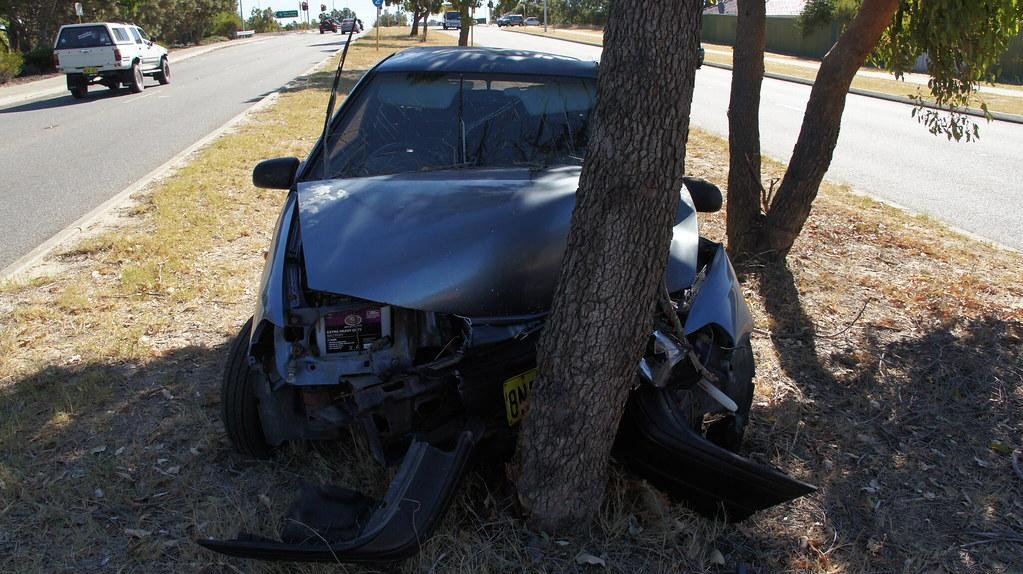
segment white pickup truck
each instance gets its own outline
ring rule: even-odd
[[[68,89],[73,97],[78,99],[85,98],[90,84],[101,84],[111,89],[117,89],[122,84],[127,84],[133,93],[141,92],[144,88],[144,76],[152,76],[162,85],[170,82],[170,71],[166,49],[153,42],[141,28],[130,24],[110,23],[87,23],[61,26],[54,47],[54,63],[58,70],[66,75]]]

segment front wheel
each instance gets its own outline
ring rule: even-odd
[[[739,450],[749,419],[754,391],[753,379],[755,374],[754,357],[751,344],[748,340],[732,350],[727,369],[728,380],[717,385],[736,403],[738,410],[734,413],[726,411],[703,390],[698,387],[686,390],[666,391],[675,393],[680,417],[687,421],[690,427],[718,446],[735,452]]]
[[[83,99],[86,97],[88,89],[86,85],[80,85],[74,87],[70,89],[71,96],[75,99]]]
[[[154,76],[157,81],[162,85],[170,84],[170,71],[169,64],[166,58],[161,58],[161,64],[160,69]]]
[[[138,63],[132,64],[131,75],[129,79],[129,87],[132,93],[141,93],[144,89],[144,76]]]
[[[264,436],[258,410],[258,401],[254,387],[259,373],[249,367],[247,354],[252,326],[251,317],[242,327],[231,344],[221,386],[222,418],[228,438],[235,450],[244,455],[259,458],[269,457],[272,450]]]

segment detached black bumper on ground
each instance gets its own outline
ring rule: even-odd
[[[202,546],[227,555],[266,560],[350,562],[384,562],[404,559],[417,553],[441,520],[482,436],[480,431],[463,430],[454,448],[446,451],[424,442],[413,442],[383,500],[375,502],[357,492],[334,486],[306,487],[289,512],[280,541],[246,535],[230,541],[200,540]],[[730,521],[742,520],[757,511],[815,491],[815,487],[796,480],[772,468],[749,461],[711,443],[675,420],[661,393],[643,390],[633,393],[616,440],[616,457],[626,463],[633,471],[705,515],[723,515]]]

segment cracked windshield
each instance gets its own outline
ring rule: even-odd
[[[329,138],[329,172],[325,178],[321,166],[318,174],[321,179],[360,177],[443,169],[517,166],[538,169],[556,165],[581,165],[585,151],[590,113],[595,101],[594,83],[577,78],[521,77],[510,76],[506,79],[465,74],[415,74],[393,73],[376,76],[358,103],[346,110],[346,117]]]

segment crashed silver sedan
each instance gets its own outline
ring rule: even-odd
[[[437,525],[476,453],[511,453],[535,373],[537,336],[544,327],[566,241],[596,94],[597,63],[532,52],[446,47],[410,49],[388,58],[367,73],[333,117],[306,162],[286,157],[262,162],[253,172],[255,185],[288,190],[266,262],[255,311],[234,342],[222,385],[224,425],[233,447],[247,456],[270,456],[275,447],[289,441],[336,439],[347,429],[357,429],[379,463],[398,467],[382,501],[337,485],[306,485],[294,501],[286,525],[275,539],[242,534],[235,540],[200,540],[201,545],[224,554],[269,560],[390,561],[413,555]],[[752,319],[723,246],[698,236],[697,213],[720,209],[721,190],[706,181],[687,178],[679,196],[662,301],[616,440],[615,457],[629,469],[701,512],[740,520],[761,509],[807,494],[813,487],[737,455],[753,399]]]

